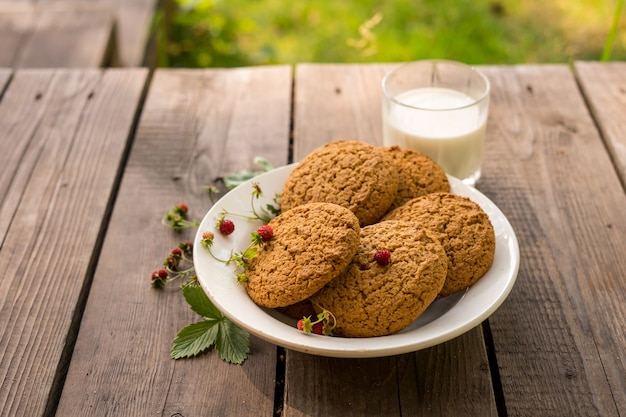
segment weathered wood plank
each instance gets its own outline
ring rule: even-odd
[[[392,64],[374,64],[347,66],[340,64],[332,64],[314,65],[303,64],[297,66],[296,99],[296,122],[294,126],[294,161],[298,160],[322,144],[339,139],[350,139],[366,141],[378,145],[382,145],[382,133],[381,120],[382,116],[381,87],[382,76],[395,65]]]
[[[49,68],[62,67],[66,68],[99,67],[107,65],[113,50],[115,17],[111,8],[105,5],[61,2],[60,3],[35,5],[21,4],[10,7],[5,4],[0,4],[0,40],[3,51],[0,55],[0,65],[27,68]]]
[[[29,12],[18,12],[14,11],[10,12],[2,8],[2,3],[0,3],[0,67],[12,67],[17,57],[19,49],[26,33],[33,27],[33,14]]]
[[[11,77],[12,73],[11,69],[5,68],[0,68],[0,100],[1,100],[4,90]]]
[[[169,358],[172,339],[181,328],[200,319],[188,307],[176,286],[161,291],[150,288],[149,276],[153,269],[159,268],[171,249],[182,241],[192,239],[196,229],[177,234],[159,224],[162,216],[177,203],[184,201],[189,205],[191,216],[199,220],[210,207],[210,201],[202,186],[210,184],[219,185],[218,179],[226,174],[253,166],[254,156],[264,156],[277,166],[287,163],[292,81],[290,66],[225,70],[157,70],[154,75],[104,244],[57,415],[87,416],[100,415],[144,416],[149,415],[190,415],[250,416],[273,415],[277,347],[252,337],[252,354],[242,366],[230,365],[220,359],[215,352],[192,359],[175,361]]]
[[[46,68],[63,67],[67,68],[98,67],[103,66],[107,63],[112,47],[114,25],[115,21],[113,13],[109,10],[101,7],[89,8],[63,8],[48,10],[37,9],[36,14],[36,23],[32,32],[21,46],[15,66],[20,67]]]
[[[14,76],[13,87],[6,90],[1,103],[0,124],[8,134],[0,136],[0,142],[3,150],[0,154],[0,165],[4,168],[0,172],[0,243],[4,240],[26,187],[39,157],[39,152],[30,151],[31,142],[38,140],[40,136],[46,134],[41,125],[47,112],[54,114],[55,110],[51,103],[58,103],[58,95],[52,82],[55,76],[54,72],[48,71],[37,76],[31,74],[18,77]],[[60,109],[70,114],[77,111],[67,107],[79,104],[68,100]],[[43,145],[35,143],[35,149]],[[15,189],[14,193],[9,191]]]
[[[609,151],[615,166],[618,171],[623,186],[626,187],[626,121],[624,116],[626,112],[626,63],[622,62],[601,63],[595,62],[575,62],[575,70],[581,87]]]
[[[327,358],[288,351],[286,364],[284,417],[335,416],[452,416],[497,416],[488,363],[484,355],[485,347],[481,331],[476,329],[441,345],[414,353],[388,357],[364,359],[349,359]]]
[[[146,66],[146,50],[149,45],[154,14],[159,6],[159,0],[93,0],[88,3],[95,6],[108,8],[116,18],[116,30],[115,61],[111,64],[116,66],[133,67]],[[38,6],[48,8],[59,4],[63,5],[72,4],[80,5],[85,3],[78,0],[38,0]]]
[[[626,290],[626,242],[623,238],[626,232],[626,199],[612,164],[587,109],[571,72],[566,65],[486,68],[493,88],[483,175],[479,187],[496,202],[512,223],[518,234],[522,259],[517,283],[506,302],[489,320],[492,331],[508,416],[616,416],[626,409],[626,311],[622,300]]]
[[[155,53],[148,48],[157,46],[150,44],[155,33],[151,33],[153,18],[159,4],[159,0],[101,0],[112,7],[116,11],[117,21],[117,34],[116,57],[119,61],[114,65],[129,67],[149,65],[150,53]]]
[[[18,163],[12,166],[7,183],[2,172],[6,196],[2,204],[3,219],[9,219],[2,236],[0,254],[0,382],[0,415],[23,416],[49,415],[55,408],[77,330],[78,321],[91,276],[122,165],[138,100],[147,74],[147,70],[109,71],[36,70],[16,72],[0,103],[0,125],[3,155],[7,150]],[[12,153],[8,144],[19,144],[19,151]]]
[[[286,361],[285,406],[283,417],[308,416],[385,415],[389,416],[414,415],[496,416],[497,412],[482,331],[478,328],[450,342],[419,352],[391,357],[360,360],[325,358],[288,351]],[[296,66],[294,141],[294,160],[299,160],[315,148],[333,140],[343,138],[360,140],[378,145],[382,145],[381,116],[381,94],[380,83],[383,76],[393,65],[360,65],[309,64]],[[455,398],[444,405],[441,398]],[[354,381],[355,368],[360,378]],[[440,371],[445,368],[445,379]]]

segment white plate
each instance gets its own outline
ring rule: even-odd
[[[237,284],[233,266],[228,266],[212,258],[200,243],[204,231],[210,230],[215,232],[213,251],[218,257],[227,258],[232,250],[242,251],[249,245],[250,234],[263,223],[232,216],[228,216],[236,225],[235,232],[226,237],[215,231],[215,223],[224,209],[231,213],[250,214],[253,182],[260,186],[264,196],[255,201],[255,208],[272,202],[273,197],[281,192],[283,184],[296,164],[291,164],[261,175],[233,189],[215,204],[202,221],[194,242],[194,263],[200,283],[216,307],[236,324],[262,339],[283,347],[307,353],[335,357],[375,357],[392,355],[414,351],[444,342],[462,334],[478,325],[493,313],[503,302],[513,287],[519,267],[519,249],[516,236],[509,222],[497,206],[479,191],[464,184],[456,178],[449,177],[452,192],[469,197],[484,209],[492,221],[496,236],[496,249],[494,262],[487,274],[465,292],[437,300],[410,326],[397,334],[370,338],[353,338],[331,337],[305,333],[295,328],[295,321],[272,310],[262,308],[253,303],[242,286]]]

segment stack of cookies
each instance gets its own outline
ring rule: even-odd
[[[377,147],[358,141],[341,140],[333,142],[315,150],[301,161],[291,173],[284,185],[281,197],[282,213],[270,222],[274,235],[251,261],[247,273],[246,291],[257,305],[303,316],[313,306],[333,312],[336,322],[334,334],[346,337],[373,337],[396,333],[412,323],[435,299],[463,291],[483,276],[491,266],[495,253],[495,235],[490,219],[478,204],[467,198],[451,193],[447,175],[433,160],[418,152],[397,147]],[[385,252],[388,257],[383,263],[377,255]]]

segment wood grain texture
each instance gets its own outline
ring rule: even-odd
[[[116,24],[117,32],[116,57],[120,61],[115,63],[118,66],[131,67],[148,65],[149,54],[155,51],[149,51],[150,43],[154,33],[151,33],[154,16],[159,6],[160,0],[100,0],[105,4],[110,5],[116,12],[117,19]]]
[[[13,76],[12,86],[5,90],[1,104],[0,124],[8,134],[0,136],[0,140],[4,151],[0,153],[0,163],[3,168],[0,172],[0,196],[2,203],[0,207],[0,243],[4,240],[21,199],[23,191],[27,186],[40,154],[39,148],[43,147],[41,136],[48,134],[45,128],[51,124],[45,120],[48,112],[54,116],[56,111],[53,106],[59,105],[60,110],[69,114],[73,112],[75,118],[79,110],[70,108],[70,106],[84,104],[69,101],[64,105],[58,104],[61,100],[53,82],[55,75],[53,71],[48,71],[37,76],[25,72]],[[34,152],[30,145],[34,140]]]
[[[25,34],[34,26],[33,17],[33,13],[29,12],[6,10],[3,3],[0,3],[0,67],[12,67],[18,56],[19,49],[25,40]]]
[[[160,0],[91,0],[88,5],[92,7],[106,8],[115,16],[116,30],[115,60],[111,65],[129,67],[145,66],[146,51],[150,38],[154,15],[159,6]],[[80,0],[37,0],[38,7],[45,9],[59,7],[80,7],[86,3]]]
[[[478,328],[452,341],[420,352],[384,358],[361,360],[336,359],[306,355],[291,351],[287,351],[284,417],[303,416],[360,416],[364,415],[411,416],[453,415],[458,416],[496,416],[497,412],[482,331]],[[382,144],[380,83],[383,75],[394,65],[346,65],[309,64],[296,66],[294,141],[294,160],[299,160],[312,150],[330,141],[341,138],[352,138],[378,145]],[[440,398],[455,397],[454,401],[445,404]],[[355,381],[353,374],[359,375]]]
[[[102,4],[71,2],[38,3],[34,4],[0,2],[0,23],[4,22],[0,30],[2,37],[0,44],[3,48],[0,58],[1,65],[23,68],[68,68],[99,67],[107,65],[114,47],[115,16],[112,8]]]
[[[0,367],[0,415],[23,416],[48,415],[54,411],[75,338],[86,289],[89,285],[101,239],[126,150],[134,114],[147,72],[143,70],[120,72],[53,70],[16,71],[0,103],[0,124],[2,149],[10,150],[15,143],[18,149],[9,153],[9,171],[2,170],[2,230],[0,252]]]
[[[301,64],[296,66],[295,114],[294,131],[294,161],[297,161],[322,144],[339,139],[347,139],[360,140],[378,145],[382,145],[382,124],[381,80],[385,73],[395,65],[390,64],[344,65],[340,64]]]
[[[252,169],[254,156],[264,156],[277,166],[287,163],[292,84],[291,69],[286,66],[226,70],[157,70],[154,75],[104,244],[57,414],[77,416],[110,415],[139,416],[153,415],[208,416],[268,416],[273,414],[276,371],[276,346],[252,337],[251,356],[241,367],[223,362],[214,351],[196,358],[176,361],[170,359],[171,341],[180,329],[200,319],[186,304],[177,286],[160,291],[150,288],[151,271],[159,268],[171,249],[180,242],[193,239],[195,229],[176,234],[159,223],[162,216],[181,200],[189,204],[191,217],[200,220],[210,207],[210,201],[202,186],[211,184],[221,186],[220,177],[245,168]]]
[[[0,68],[0,101],[2,97],[2,94],[12,74],[11,70],[7,68]]]
[[[626,232],[626,199],[613,166],[569,68],[565,64],[485,68],[492,84],[492,99],[488,127],[483,177],[478,185],[504,212],[517,232],[521,251],[521,265],[517,282],[510,296],[490,321],[508,416],[616,416],[626,409],[626,325],[623,296],[626,292],[626,242],[623,238]]]
[[[626,112],[626,63],[622,62],[601,63],[595,62],[575,62],[575,71],[577,78],[594,118],[597,122],[606,146],[617,169],[623,186],[626,188],[626,120],[624,116]]]
[[[38,14],[45,13],[59,13],[59,11],[72,9],[85,11],[90,9],[94,11],[89,19],[96,25],[89,29],[90,37],[95,40],[94,35],[102,29],[101,21],[94,21],[98,14],[107,19],[110,30],[109,34],[114,36],[109,39],[112,54],[106,57],[112,60],[105,63],[114,66],[136,67],[148,65],[146,53],[151,41],[153,18],[159,6],[159,0],[94,0],[87,2],[79,0],[48,0],[26,1],[0,0],[0,66],[13,66],[20,47],[27,46],[29,39],[37,29]],[[63,59],[67,60],[68,54],[77,54],[69,51],[60,51],[59,57],[53,58],[57,61]],[[66,28],[57,28],[61,36],[66,33]],[[96,53],[98,44],[91,44],[94,49],[91,53]],[[52,45],[53,50],[57,50],[63,44]],[[80,21],[73,25],[83,25]],[[94,66],[90,62],[88,66]]]
[[[110,52],[115,20],[112,11],[102,7],[90,8],[74,8],[45,10],[37,9],[36,14],[36,21],[32,31],[22,43],[15,63],[15,67],[34,68],[47,68],[62,67],[69,68],[100,67],[106,64]]]
[[[324,358],[291,351],[287,352],[284,417],[335,416],[424,416],[497,416],[488,363],[484,355],[485,347],[481,331],[475,329],[444,344],[410,354],[378,358],[356,359]]]

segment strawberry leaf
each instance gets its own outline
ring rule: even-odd
[[[260,165],[263,169],[264,173],[270,171],[274,169],[274,167],[269,161],[262,157],[258,156],[253,159],[255,164]]]
[[[249,334],[245,331],[238,327],[222,314],[211,302],[199,285],[184,285],[182,289],[184,297],[192,310],[205,318],[205,320],[184,327],[177,335],[173,342],[171,357],[177,359],[193,357],[215,346],[221,358],[229,363],[240,364],[245,361],[250,350]]]
[[[219,327],[214,325],[219,322],[215,320],[206,320],[189,325],[183,328],[177,335],[173,342],[171,357],[175,359],[185,358],[195,356],[207,350],[214,344],[219,332]]]
[[[257,176],[263,173],[274,169],[273,165],[268,161],[261,157],[257,157],[254,159],[254,163],[261,166],[262,170],[253,170],[245,169],[228,175],[224,177],[224,183],[228,189],[232,189],[244,182]]]
[[[186,285],[182,287],[183,296],[194,312],[206,318],[219,319],[223,317],[222,313],[216,308],[207,296],[201,286],[197,285]]]
[[[217,336],[216,345],[219,355],[222,359],[230,363],[237,364],[243,363],[247,357],[247,355],[250,351],[249,334],[245,331],[238,327],[225,317],[219,324],[219,331]]]
[[[245,259],[250,260],[255,257],[258,251],[258,248],[253,246],[249,246],[251,247],[246,248],[244,252],[242,253],[242,257]]]

